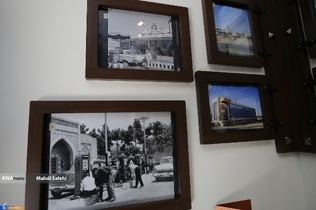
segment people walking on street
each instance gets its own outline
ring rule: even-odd
[[[99,194],[100,200],[101,202],[105,201],[112,202],[116,200],[115,192],[114,187],[114,182],[117,171],[108,166],[101,166],[103,167],[99,167],[96,172],[96,183],[99,187],[100,189]],[[103,199],[103,190],[104,184],[106,185],[108,196],[106,199]]]
[[[141,173],[143,174],[147,173],[147,166],[142,156],[141,159],[141,166],[142,170]]]
[[[140,187],[143,187],[144,185],[141,177],[142,175],[141,160],[141,156],[138,154],[136,154],[134,158],[134,163],[136,167],[135,168],[136,183],[135,184],[133,187],[133,188],[137,188],[138,187],[138,183],[140,183]]]
[[[126,181],[127,177],[126,176],[126,166],[125,168],[126,163],[124,162],[127,162],[126,157],[126,155],[124,154],[122,154],[118,156],[118,164],[117,168],[118,172],[118,178],[121,183],[127,182]]]
[[[148,69],[149,69],[149,64],[152,59],[152,57],[151,53],[147,50],[145,52],[145,56],[144,54],[146,64],[145,68]]]
[[[135,186],[132,188],[136,188],[138,187],[138,183],[140,183],[140,187],[143,187],[144,185],[142,179],[141,175],[142,177],[141,169],[138,165],[135,169],[136,181]]]
[[[131,178],[134,182],[135,184],[136,182],[136,178],[135,169],[137,166],[137,164],[136,166],[131,158],[128,163],[128,167],[130,170],[131,174]]]
[[[153,172],[154,164],[155,166],[155,161],[154,157],[150,157],[149,164],[149,172]]]

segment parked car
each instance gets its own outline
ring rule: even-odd
[[[156,181],[172,181],[174,178],[173,157],[171,156],[166,156],[168,157],[163,157],[158,165],[154,166],[153,173],[153,175],[156,179]]]
[[[123,50],[119,55],[118,61],[122,63],[123,61],[124,65],[137,65],[142,66],[145,61],[145,57],[144,56],[140,54],[135,51],[131,50]]]

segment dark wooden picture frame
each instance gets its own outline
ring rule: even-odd
[[[316,58],[316,44],[315,46],[316,38],[316,2],[313,0],[305,0],[303,1],[299,1],[299,6],[300,4],[302,22],[304,27],[305,36],[307,43],[307,45],[311,45],[308,47],[309,57],[312,58]]]
[[[225,143],[261,140],[265,140],[273,138],[274,132],[268,123],[272,121],[272,113],[271,111],[272,107],[270,103],[270,97],[268,92],[264,90],[264,89],[267,84],[267,80],[265,76],[255,75],[250,75],[226,73],[221,73],[198,71],[195,74],[199,120],[200,136],[200,144],[206,144]],[[212,103],[209,94],[209,86],[210,84],[214,85],[236,87],[237,89],[240,87],[255,87],[259,94],[259,99],[253,98],[251,99],[256,101],[258,107],[261,107],[260,110],[261,117],[258,117],[256,107],[254,107],[256,115],[252,121],[247,121],[250,119],[243,119],[239,116],[234,118],[233,114],[228,117],[227,122],[225,122],[223,127],[227,130],[215,130],[215,126],[220,125],[213,122],[212,119],[210,102]],[[222,95],[215,96],[218,97],[223,97],[223,100],[226,100],[226,105],[230,107],[231,105],[241,109],[249,109],[248,104],[241,104],[233,102],[234,98],[229,99]],[[260,128],[254,127],[250,123],[255,123],[260,122]],[[218,103],[218,107],[222,105],[225,101]],[[226,110],[226,114],[230,114],[230,109]],[[218,108],[219,114],[222,110],[222,108]],[[228,123],[228,126],[225,128],[225,123]],[[236,111],[232,110],[231,113]],[[235,97],[239,97],[236,94]],[[214,120],[215,116],[213,116]]]
[[[171,125],[173,143],[172,144],[172,151],[174,162],[174,198],[135,204],[115,207],[118,210],[137,209],[142,210],[152,209],[154,210],[165,209],[174,210],[172,209],[187,210],[191,208],[191,198],[189,168],[188,146],[187,137],[186,109],[184,101],[30,101],[30,108],[28,144],[27,169],[27,176],[25,200],[25,205],[26,209],[43,210],[48,208],[48,182],[43,183],[32,179],[37,175],[48,174],[50,162],[50,133],[57,128],[52,125],[52,115],[60,113],[64,114],[97,113],[120,113],[122,114],[130,112],[141,113],[147,112],[160,113],[169,112],[171,117]],[[72,127],[74,123],[71,122],[59,124],[62,126],[68,125]],[[98,203],[98,209],[109,209],[109,207],[104,208]],[[94,206],[81,207],[83,208],[94,209]],[[134,189],[135,190],[141,190],[146,188]]]
[[[140,1],[122,0],[118,1],[114,0],[87,0],[87,26],[86,49],[86,79],[133,80],[171,81],[186,82],[193,82],[193,77],[190,38],[189,20],[187,8],[183,7],[155,3]],[[159,66],[154,69],[149,69],[143,68],[145,64],[140,63],[135,67],[126,69],[126,66],[133,65],[121,58],[109,61],[111,57],[108,50],[108,41],[104,44],[100,43],[104,39],[109,40],[110,35],[107,26],[103,36],[98,33],[104,29],[99,29],[100,20],[99,15],[100,10],[107,10],[108,8],[130,12],[146,13],[154,15],[170,16],[169,27],[172,32],[172,39],[171,46],[174,46],[168,50],[168,56],[163,56],[158,63],[151,62],[150,66]],[[147,21],[146,28],[150,27],[151,31],[155,31],[157,35],[154,37],[146,39],[147,45],[142,44],[137,49],[137,38],[132,42],[134,47],[142,57],[147,50],[152,53],[158,52],[165,52],[161,50],[167,48],[158,41],[155,41],[160,35],[161,28],[154,22]],[[173,57],[174,64],[171,71],[169,65],[165,65],[162,60],[168,57]],[[122,54],[123,45],[119,44],[120,46],[115,48],[121,52],[116,52],[115,57]],[[98,62],[103,60],[98,55],[103,55],[108,57],[105,65]],[[112,18],[103,13],[105,20]],[[128,50],[133,50],[130,41]],[[123,25],[124,21],[117,20],[119,24]],[[118,33],[115,39],[123,39],[117,37],[122,35]],[[135,22],[135,27],[141,26]],[[128,36],[128,40],[134,40]],[[123,62],[128,64],[126,65],[120,64]],[[99,52],[104,48],[104,52]],[[126,22],[125,25],[131,25]],[[117,30],[123,30],[123,27]],[[160,68],[163,70],[156,70]],[[151,44],[155,42],[156,44]]]
[[[254,1],[250,0],[202,0],[203,13],[205,32],[207,53],[208,63],[213,64],[233,65],[237,66],[264,67],[264,58],[259,53],[262,48],[260,31],[259,26],[259,20],[256,13],[252,11],[255,8]],[[224,27],[216,26],[215,15],[221,16],[217,20],[223,21],[224,17],[228,17],[231,22]],[[227,8],[234,12],[230,12],[230,14],[221,14],[218,9],[215,14],[214,10],[215,6],[224,8],[224,13]],[[246,56],[241,54],[245,49],[249,50],[249,55],[246,54]],[[235,15],[236,17],[229,17],[231,15]]]

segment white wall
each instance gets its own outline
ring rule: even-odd
[[[189,146],[192,199],[192,210],[204,210],[213,209],[216,203],[232,201],[251,198],[254,210],[309,210],[316,209],[316,186],[314,178],[316,174],[315,160],[316,155],[303,153],[277,154],[273,140],[217,145],[200,145],[199,141],[197,109],[195,87],[194,82],[189,83],[111,81],[86,81],[85,73],[86,0],[57,0],[53,1],[37,0],[0,0],[0,108],[0,173],[25,173],[26,168],[29,104],[31,100],[160,100],[178,99],[187,101],[188,138]],[[262,70],[247,68],[212,65],[207,64],[201,1],[197,0],[149,0],[152,1],[189,7],[193,66],[194,70],[233,71],[261,74]],[[0,204],[6,202],[10,205],[24,205],[24,186],[20,184],[0,184]]]

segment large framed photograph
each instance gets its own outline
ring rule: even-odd
[[[191,208],[187,130],[185,101],[31,101],[30,106],[29,131],[27,165],[26,198],[26,209],[52,210],[59,209],[116,209],[120,210],[135,209],[174,209],[187,210]]]
[[[273,130],[268,123],[272,121],[272,113],[269,94],[263,88],[267,85],[267,81],[264,76],[254,75],[248,75],[225,73],[218,73],[198,71],[195,73],[196,81],[197,97],[199,118],[200,136],[200,140],[201,144],[225,143],[258,140],[265,140],[273,138]]]
[[[193,77],[191,51],[189,27],[188,9],[183,7],[139,1],[122,0],[118,1],[114,0],[88,0],[87,23],[86,67],[86,78],[93,79],[111,79],[134,80],[172,81],[189,82],[193,82]]]
[[[264,58],[258,52],[262,50],[258,18],[256,13],[253,12],[254,4],[252,0],[202,0],[206,41],[208,62],[211,64],[233,65],[240,66],[263,67],[264,63]]]

